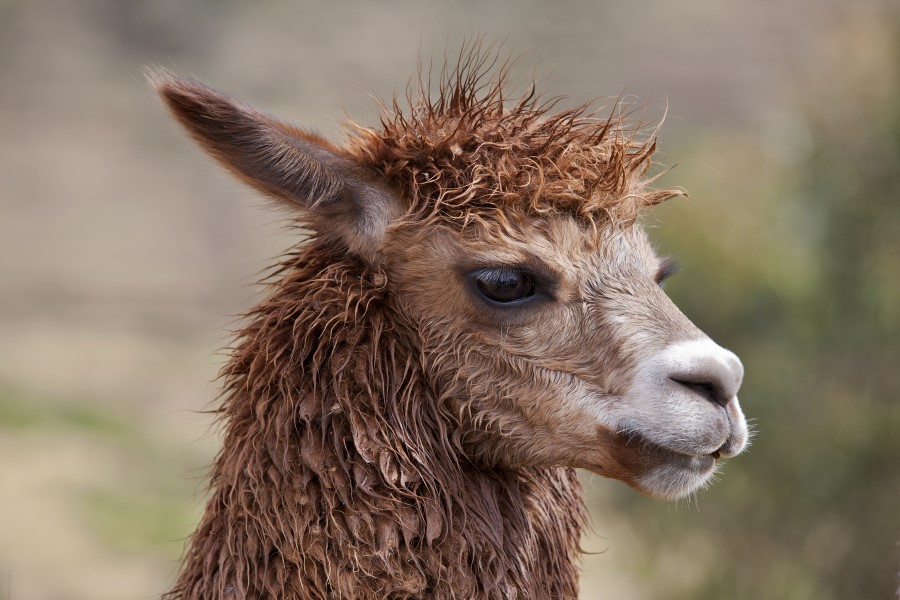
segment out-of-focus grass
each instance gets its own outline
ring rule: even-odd
[[[77,400],[68,400],[64,403],[55,403],[44,398],[35,396],[16,388],[0,384],[0,430],[8,430],[24,432],[32,430],[62,433],[79,433],[95,439],[117,440],[121,443],[136,444],[143,441],[136,424],[110,414],[99,406],[93,405],[89,399]]]
[[[136,553],[140,555],[153,553],[169,559],[177,559],[180,554],[180,547],[172,542],[182,538],[193,529],[196,519],[196,514],[191,505],[182,498],[172,495],[161,495],[158,488],[148,488],[124,490],[114,487],[88,489],[81,492],[77,501],[80,512],[84,517],[85,523],[104,545],[115,551]]]
[[[202,445],[195,456],[184,455],[185,447],[169,447],[167,433],[152,430],[159,423],[142,421],[140,414],[86,397],[57,397],[0,384],[0,504],[0,565],[11,574],[9,582],[0,576],[0,589],[8,585],[13,598],[86,598],[109,599],[161,593],[172,574],[186,538],[198,518],[203,496],[202,466],[208,459],[208,446]],[[91,580],[104,580],[102,588],[90,589]]]

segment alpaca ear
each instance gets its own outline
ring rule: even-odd
[[[309,223],[320,235],[339,238],[351,251],[370,261],[375,257],[389,222],[401,213],[400,197],[374,173],[341,154],[323,138],[296,128],[249,106],[244,105],[194,80],[177,78],[165,72],[151,72],[149,78],[175,118],[205,150],[242,180],[270,196],[306,211]]]

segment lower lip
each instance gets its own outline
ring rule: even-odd
[[[699,472],[704,472],[709,470],[716,465],[718,451],[711,454],[695,455],[686,454],[678,452],[653,444],[644,445],[645,450],[662,457],[668,465],[690,471]]]

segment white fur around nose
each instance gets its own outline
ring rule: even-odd
[[[654,443],[672,450],[693,455],[709,454],[719,449],[733,431],[746,438],[746,425],[736,397],[743,377],[743,367],[736,355],[705,338],[674,343],[638,362],[629,390],[616,402],[606,405],[605,421],[614,423],[617,431],[624,433],[635,433]],[[673,375],[696,381],[714,377],[729,400],[728,417],[721,407],[672,380]]]

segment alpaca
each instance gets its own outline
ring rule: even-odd
[[[639,211],[681,192],[655,189],[646,174],[656,139],[617,114],[598,120],[587,106],[559,111],[532,92],[512,102],[504,96],[505,70],[491,71],[484,56],[474,51],[449,72],[434,98],[422,84],[408,95],[410,108],[384,107],[378,128],[351,124],[340,146],[192,81],[159,71],[150,77],[171,113],[206,151],[242,180],[279,202],[311,236],[287,253],[268,281],[267,297],[251,311],[222,373],[224,442],[212,468],[210,498],[167,599],[574,599],[584,507],[576,467],[619,480],[650,496],[671,499],[692,493],[706,484],[721,458],[737,455],[747,445],[747,427],[736,396],[744,371],[736,356],[712,342],[675,307],[659,287],[672,265],[656,256],[637,219]]]

